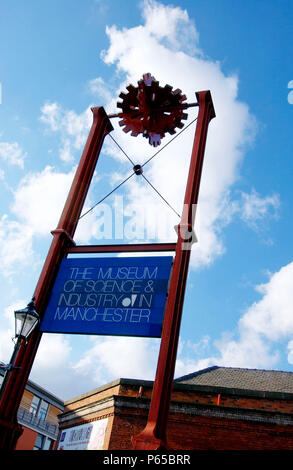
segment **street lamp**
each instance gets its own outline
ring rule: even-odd
[[[35,309],[35,302],[34,304],[35,297],[33,297],[31,302],[27,306],[26,308],[19,310],[14,311],[15,317],[15,337],[19,339],[23,339],[26,341],[32,331],[36,326],[39,322],[39,316]]]
[[[35,296],[32,299],[24,309],[17,310],[14,312],[15,318],[15,337],[17,340],[15,344],[14,350],[9,364],[0,366],[5,372],[3,380],[0,391],[0,401],[1,399],[7,382],[11,371],[20,368],[15,366],[14,367],[15,360],[20,347],[23,342],[26,344],[29,336],[33,330],[37,325],[40,321],[39,316],[35,309]]]

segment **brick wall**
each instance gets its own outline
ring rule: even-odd
[[[102,400],[113,395],[120,395],[120,385],[115,383],[113,386],[107,387],[102,387],[96,390],[82,395],[74,399],[66,401],[64,411],[65,412],[72,410],[95,403],[98,400]]]
[[[293,426],[281,426],[273,424],[254,422],[250,422],[243,420],[234,420],[209,416],[188,416],[185,414],[171,414],[168,426],[168,440],[169,448],[175,450],[293,450]],[[137,434],[143,430],[147,418],[147,414],[141,410],[125,410],[120,413],[116,412],[114,417],[111,437],[108,448],[111,450],[120,449],[126,450],[132,448],[131,441],[131,436]]]
[[[120,411],[115,409],[115,413],[112,426],[112,431],[108,449],[111,450],[126,450],[133,449],[131,441],[131,437],[137,434],[142,431],[146,423],[147,415],[145,411],[140,409],[136,410],[124,410]]]
[[[293,426],[281,426],[273,424],[221,418],[201,416],[193,416],[186,420],[186,415],[182,416],[178,415],[170,420],[168,436],[170,447],[174,449],[217,450],[293,450]]]
[[[215,393],[192,391],[185,390],[181,391],[174,388],[172,395],[172,401],[184,402],[197,404],[218,405],[239,408],[259,410],[265,410],[274,412],[293,413],[293,400],[265,398],[260,396],[258,397],[251,395],[243,396],[236,394],[234,395],[226,393]],[[137,397],[139,394],[139,387],[124,386],[122,385],[119,390],[119,395],[130,397]],[[150,387],[143,387],[141,394],[141,397],[146,398],[151,398],[152,388]]]
[[[239,396],[234,389],[229,393],[220,393],[188,388],[174,387],[168,427],[168,440],[170,448],[176,450],[282,450],[293,450],[293,400],[285,399],[279,394],[279,398],[273,394],[261,396],[255,393],[245,392]],[[142,388],[138,380],[135,384],[127,383],[127,379],[122,379],[120,383],[114,383],[97,390],[93,393],[86,394],[67,403],[67,418],[64,414],[60,423],[62,429],[105,417],[109,418],[105,441],[104,449],[115,450],[128,450],[132,449],[131,437],[140,433],[146,425],[149,405],[152,391],[151,383],[145,382]],[[95,408],[96,404],[102,408]]]

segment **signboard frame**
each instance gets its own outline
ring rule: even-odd
[[[61,263],[40,328],[41,332],[54,333],[147,337],[161,338],[161,334],[173,260],[173,256],[143,256],[117,257],[78,257],[64,258]]]

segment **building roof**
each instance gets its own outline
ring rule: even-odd
[[[247,369],[243,368],[223,367],[214,366],[177,378],[174,382],[178,384],[199,385],[233,389],[270,392],[293,393],[293,372],[289,372],[273,370]]]
[[[249,369],[213,366],[178,378],[174,380],[174,390],[185,391],[193,391],[219,393],[226,393],[236,395],[262,397],[293,400],[293,372],[287,372],[272,370]],[[127,378],[120,378],[80,395],[65,401],[65,406],[80,400],[85,399],[111,388],[121,385],[128,386],[153,388],[153,381],[147,380]]]

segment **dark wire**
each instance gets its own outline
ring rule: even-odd
[[[108,197],[112,194],[131,178],[136,173],[134,172],[131,174],[117,186],[100,200],[95,204],[87,211],[79,217],[79,220],[90,212],[98,205],[102,202]],[[180,135],[198,119],[198,116],[193,120],[177,134],[168,142],[161,148],[141,166],[141,168],[148,163],[157,155]],[[176,211],[165,199],[143,174],[142,175],[143,177],[153,189],[176,214],[180,219],[180,215]],[[135,164],[114,138],[113,138],[110,133],[108,134],[118,147],[123,153],[131,163],[134,167]]]
[[[197,117],[192,121],[177,134],[161,148],[151,157],[142,165],[140,166],[142,167],[146,165],[148,163],[163,150],[172,142],[180,135],[199,118]]]
[[[113,193],[120,187],[130,179],[135,173],[134,171],[132,174],[131,174],[116,187],[106,195],[93,206],[87,211],[79,217],[79,219],[83,218],[86,215],[91,211],[98,205],[102,202]]]
[[[118,143],[113,137],[110,133],[108,134],[110,137],[115,143],[118,147],[123,153],[134,167],[135,164],[128,155]]]
[[[143,177],[152,188],[162,199],[172,210],[179,218],[181,217],[176,211],[168,202],[160,193],[151,183],[144,175],[145,174],[140,175]]]

